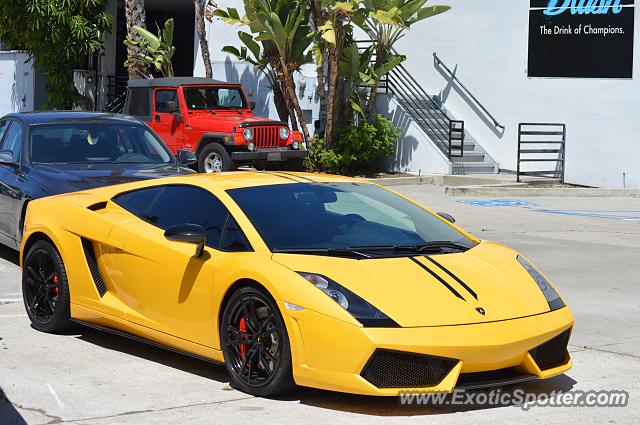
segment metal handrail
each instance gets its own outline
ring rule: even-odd
[[[505,129],[505,126],[499,123],[496,119],[486,108],[460,80],[446,65],[442,60],[438,57],[436,52],[434,52],[433,55],[437,65],[442,67],[452,78],[467,94],[477,105],[491,120],[493,122],[494,126],[503,130]]]

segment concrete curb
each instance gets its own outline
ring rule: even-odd
[[[459,175],[424,175],[422,176],[414,176],[394,177],[376,178],[364,179],[373,183],[385,186],[421,185],[448,186],[494,185],[507,184],[514,184],[508,183],[503,179],[492,177],[467,176]]]
[[[459,197],[466,196],[531,197],[624,197],[636,198],[640,197],[640,189],[618,189],[596,188],[557,188],[549,187],[545,188],[541,187],[515,187],[506,185],[502,187],[498,186],[477,186],[445,187],[445,195]]]

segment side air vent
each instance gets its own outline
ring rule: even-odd
[[[438,385],[449,373],[459,361],[455,359],[381,349],[377,349],[371,357],[361,373],[361,376],[378,388],[417,388],[432,387]]]
[[[106,201],[102,201],[91,205],[86,208],[92,211],[96,211],[101,210],[106,208],[107,204],[107,202]]]
[[[101,298],[105,295],[107,291],[105,283],[101,275],[95,255],[92,242],[88,239],[82,238],[82,244],[85,257],[96,288]]]
[[[571,331],[570,329],[531,350],[530,353],[536,363],[541,370],[547,370],[564,364],[567,353],[567,347]]]

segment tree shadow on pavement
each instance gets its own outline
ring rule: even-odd
[[[8,425],[22,425],[27,423],[24,419],[9,400],[2,389],[0,387],[0,423]]]

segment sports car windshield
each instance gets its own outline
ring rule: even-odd
[[[51,124],[32,126],[29,147],[30,158],[33,163],[54,164],[168,164],[174,160],[160,140],[143,125],[121,123],[112,123],[88,122],[78,123],[70,122],[63,124]]]
[[[458,231],[418,206],[384,189],[370,184],[348,183],[297,183],[244,188],[228,190],[229,194],[249,218],[271,250],[275,252],[298,251],[306,250],[310,253],[322,250],[333,252],[348,250],[361,252],[382,251],[419,251],[423,248],[444,247],[462,250],[472,248],[476,244]]]

